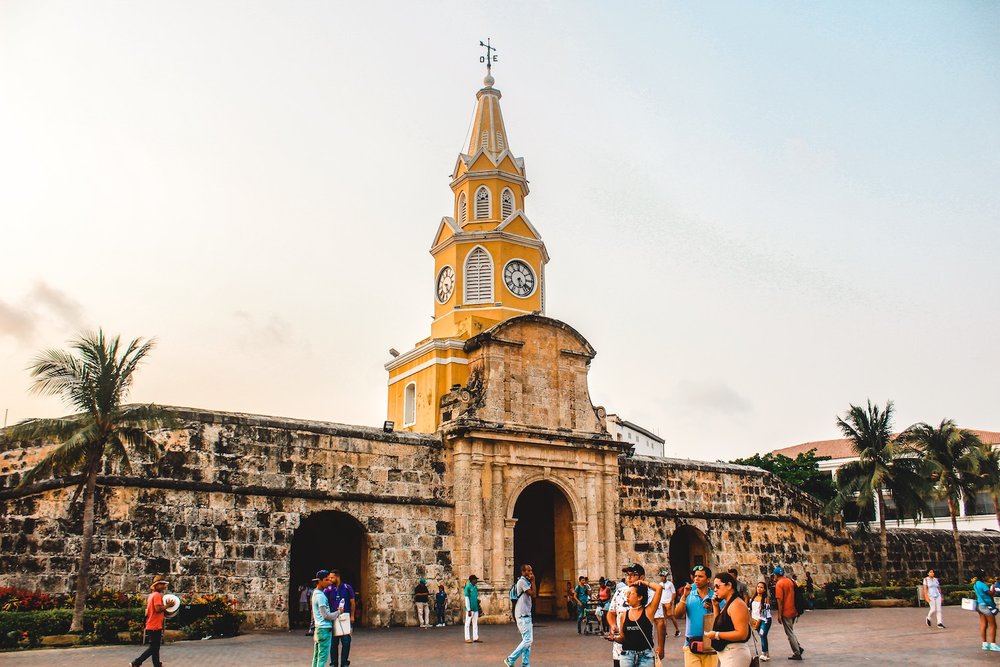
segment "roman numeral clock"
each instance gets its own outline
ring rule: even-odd
[[[505,284],[512,294],[519,297],[526,297],[532,294],[534,290],[536,282],[535,276],[529,265],[520,260],[512,260],[506,264],[503,274]]]

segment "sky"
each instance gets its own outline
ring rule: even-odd
[[[156,337],[156,348],[136,377],[131,401],[379,426],[385,417],[388,348],[404,350],[430,334],[434,265],[428,251],[441,217],[453,211],[449,175],[466,136],[483,76],[479,41],[490,37],[500,56],[494,70],[512,152],[525,158],[531,189],[524,210],[547,244],[547,315],[576,327],[598,351],[589,372],[592,401],[665,437],[668,455],[721,461],[838,435],[835,420],[853,403],[895,401],[897,427],[949,418],[968,428],[1000,431],[1000,39],[1000,2],[427,2],[6,2],[0,3],[0,409],[9,422],[68,413],[58,399],[29,393],[31,358],[97,326],[126,338]]]

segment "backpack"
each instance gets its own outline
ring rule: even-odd
[[[801,616],[806,609],[804,586],[794,585],[794,604],[797,616]]]

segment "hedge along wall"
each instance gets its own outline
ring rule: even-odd
[[[900,581],[922,578],[928,569],[934,568],[939,579],[944,583],[968,583],[958,581],[957,561],[952,532],[948,529],[926,529],[888,528],[888,567],[890,579]],[[986,532],[961,532],[960,537],[965,565],[966,577],[970,578],[977,568],[985,570],[988,576],[1000,576],[1000,533]],[[880,539],[877,526],[873,526],[871,534],[853,539],[853,548],[859,576],[862,581],[877,582],[881,577]]]

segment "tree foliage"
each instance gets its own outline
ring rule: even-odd
[[[769,471],[791,485],[808,493],[825,505],[835,498],[836,490],[831,475],[820,471],[819,461],[830,460],[830,456],[816,456],[816,449],[812,449],[807,452],[798,454],[794,459],[784,455],[768,453],[763,455],[757,454],[750,457],[733,460],[731,463],[756,467]]]

